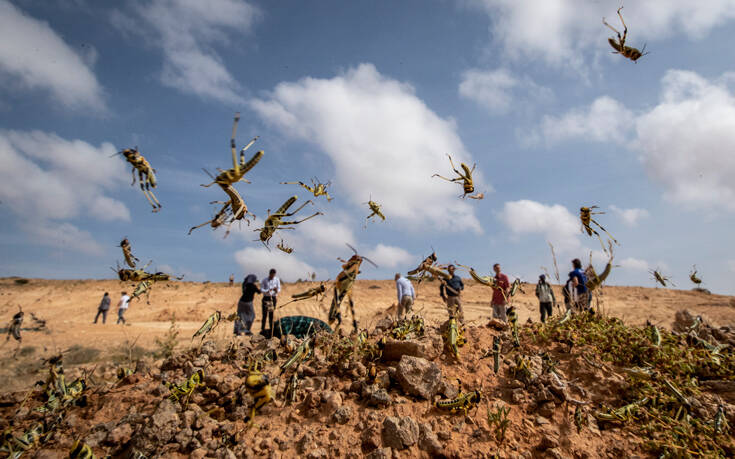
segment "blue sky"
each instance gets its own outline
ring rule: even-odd
[[[105,278],[121,255],[117,243],[127,235],[137,257],[192,280],[219,280],[276,267],[288,281],[315,270],[321,278],[335,278],[349,242],[381,266],[364,268],[364,278],[384,278],[413,268],[434,247],[442,263],[458,261],[487,274],[495,261],[508,273],[533,282],[543,266],[553,270],[547,240],[555,245],[563,276],[574,256],[604,264],[598,241],[581,234],[577,216],[581,205],[599,205],[606,213],[598,219],[619,241],[611,285],[653,285],[648,270],[658,267],[681,288],[690,288],[688,273],[695,263],[706,286],[715,292],[735,294],[735,248],[732,235],[735,207],[735,76],[730,46],[735,28],[735,1],[696,3],[681,1],[628,2],[622,12],[629,28],[628,44],[651,52],[634,63],[612,53],[601,18],[618,28],[617,2],[479,0],[376,2],[290,2],[162,0],[119,2],[0,1],[0,275],[64,278]],[[199,187],[209,179],[200,169],[231,168],[229,140],[234,112],[239,111],[238,146],[260,135],[252,151],[264,149],[264,158],[247,176],[253,183],[235,185],[258,219],[223,238],[224,230],[199,229],[188,237],[188,228],[210,219],[216,208],[208,202],[224,198],[220,189]],[[301,202],[310,198],[305,190],[278,182],[313,178],[331,182],[332,203],[320,198],[300,212],[305,216],[319,210],[325,214],[274,237],[271,252],[254,240],[265,215],[295,193]],[[154,215],[138,187],[130,187],[130,167],[114,152],[137,145],[156,170],[162,211]],[[476,185],[485,200],[459,200],[460,186],[430,178],[433,173],[452,174],[445,154],[477,166]],[[369,197],[382,204],[388,221],[364,225]],[[274,249],[281,237],[296,250],[289,256]]]

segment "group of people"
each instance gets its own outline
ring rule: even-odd
[[[102,323],[105,324],[107,315],[111,305],[111,299],[108,292],[105,292],[99,306],[93,323],[96,324],[100,316],[102,316]],[[130,298],[125,291],[123,291],[117,306],[118,310],[118,315],[117,324],[127,324],[124,315],[129,307]]]
[[[237,311],[238,320],[235,321],[234,331],[235,335],[252,335],[251,327],[255,320],[254,299],[256,294],[262,294],[261,309],[262,315],[261,332],[273,328],[273,318],[277,303],[277,296],[281,291],[281,283],[274,269],[270,269],[268,276],[259,282],[255,274],[250,274],[245,277],[242,284],[242,294],[238,302]],[[573,270],[569,273],[569,277],[562,290],[566,309],[585,310],[589,309],[590,293],[586,285],[587,280],[580,260],[575,258],[572,262]],[[442,280],[440,287],[440,296],[445,303],[451,317],[456,317],[460,322],[464,322],[464,314],[461,301],[461,291],[465,288],[462,279],[458,276],[454,265],[448,265],[447,270],[450,278]],[[492,266],[495,273],[493,292],[491,300],[492,318],[507,322],[507,311],[511,285],[508,276],[502,272],[500,264],[496,263]],[[410,280],[396,272],[395,278],[398,302],[397,315],[402,318],[412,311],[416,296],[414,288]],[[551,316],[556,300],[552,287],[546,280],[546,275],[540,274],[535,293],[538,299],[541,322],[545,322],[546,318]],[[111,304],[109,293],[105,291],[94,320],[95,325],[101,315],[103,325]],[[124,290],[118,303],[118,323],[126,324],[124,315],[129,306],[130,298]],[[229,279],[232,286],[234,276]]]

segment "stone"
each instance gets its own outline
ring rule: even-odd
[[[131,425],[126,423],[123,423],[114,428],[107,434],[106,441],[107,442],[114,445],[121,445],[125,444],[130,441],[133,433],[133,429]]]
[[[537,411],[539,415],[549,419],[553,418],[554,414],[554,411],[556,407],[555,403],[552,401],[548,401],[550,402],[545,402],[539,405]]]
[[[382,436],[383,445],[397,450],[401,450],[411,446],[417,443],[419,434],[419,429],[418,425],[412,418],[405,416],[400,418],[391,416],[387,416],[383,421]]]
[[[309,432],[307,432],[296,442],[296,449],[299,454],[305,454],[309,451],[314,449],[316,446],[313,435]]]
[[[352,416],[352,408],[348,406],[342,406],[337,408],[331,416],[330,419],[334,422],[338,424],[345,424],[349,421]]]
[[[385,448],[378,448],[372,451],[367,455],[366,454],[366,459],[392,459],[392,450],[389,446]]]
[[[202,448],[198,448],[193,451],[189,454],[190,459],[202,459],[207,456],[208,451],[206,449]]]
[[[442,395],[448,399],[452,399],[458,396],[459,392],[458,387],[450,383],[446,379],[442,379],[439,386],[437,393]]]
[[[342,405],[342,398],[339,392],[331,391],[324,393],[322,397],[324,404],[329,412],[333,412]]]
[[[392,403],[392,399],[385,389],[379,388],[375,385],[370,385],[365,387],[362,393],[367,402],[368,406],[380,407],[384,407],[389,405]]]
[[[171,440],[178,430],[178,426],[180,421],[177,411],[177,405],[169,399],[163,399],[151,417],[148,425],[145,430],[149,437],[156,439],[159,444],[163,444],[167,443]]]
[[[438,455],[443,451],[443,447],[438,438],[428,423],[421,423],[419,426],[419,432],[418,447],[432,456]]]
[[[442,380],[442,375],[440,367],[434,363],[422,358],[404,355],[396,368],[396,379],[405,393],[426,399],[430,399],[438,392],[439,386]]]
[[[485,325],[489,328],[492,328],[497,330],[502,331],[506,330],[508,328],[508,324],[498,319],[493,318]]]
[[[541,441],[538,447],[539,450],[544,451],[549,449],[559,447],[559,441],[558,437],[547,432],[542,435]]]
[[[545,425],[550,423],[550,421],[548,419],[541,416],[538,416],[536,419],[536,424],[539,425]]]
[[[218,353],[216,344],[212,340],[208,340],[202,344],[199,350],[199,354],[205,355],[210,359]]]
[[[328,457],[329,457],[329,455],[325,448],[318,448],[311,450],[306,456],[307,459],[324,459]]]
[[[518,404],[522,403],[525,399],[525,393],[523,389],[517,388],[519,389],[513,389],[511,393],[511,399],[513,403]]]
[[[371,450],[381,446],[381,435],[380,430],[376,424],[372,424],[365,428],[362,432],[360,437],[362,448],[365,450]]]
[[[385,343],[382,353],[381,359],[384,361],[398,361],[405,355],[423,358],[430,360],[436,359],[439,355],[432,341],[427,338],[419,340],[414,339],[406,340],[396,340],[389,337]]]

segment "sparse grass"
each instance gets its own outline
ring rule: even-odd
[[[176,322],[175,313],[171,319],[170,327],[166,334],[161,338],[156,338],[155,342],[158,348],[154,353],[155,358],[169,358],[173,353],[178,343],[178,337],[180,330]]]
[[[14,279],[15,284],[22,285],[28,284],[30,281],[27,279],[24,278]]]
[[[23,357],[31,355],[35,353],[37,349],[35,346],[24,346],[19,350],[18,355],[19,357]]]

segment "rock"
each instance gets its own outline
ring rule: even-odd
[[[208,340],[201,345],[200,350],[199,349],[200,354],[205,355],[210,359],[218,353],[216,345],[213,341],[209,340]]]
[[[320,390],[326,387],[326,377],[320,376],[315,376],[313,377],[305,378],[302,385],[302,389],[306,391],[313,391]]]
[[[313,436],[310,432],[306,432],[296,443],[296,449],[299,454],[305,454],[309,451],[314,449],[316,446]]]
[[[498,319],[493,318],[485,325],[489,328],[492,328],[497,330],[502,331],[506,330],[508,328],[508,324]]]
[[[330,391],[323,394],[322,399],[328,411],[329,412],[333,412],[342,405],[342,398],[339,392]]]
[[[159,444],[163,444],[167,443],[171,440],[178,430],[178,426],[180,421],[177,411],[177,405],[169,399],[163,399],[160,403],[152,416],[148,425],[145,429],[147,436],[156,439]]]
[[[553,396],[549,390],[544,387],[542,387],[536,392],[535,397],[535,401],[539,404],[541,404],[545,402],[553,400]]]
[[[202,448],[198,448],[193,451],[189,454],[190,459],[202,459],[207,456],[208,451],[206,449]]]
[[[361,438],[360,436],[362,448],[366,450],[371,450],[376,448],[381,445],[381,435],[380,430],[377,425],[371,424],[361,432]]]
[[[537,449],[544,451],[549,449],[559,447],[559,441],[558,437],[547,432],[542,435],[541,441]]]
[[[237,459],[237,457],[234,453],[233,451],[228,448],[219,448],[215,451],[217,451],[216,455],[216,459]]]
[[[389,317],[384,317],[383,319],[379,320],[374,329],[373,333],[377,333],[380,331],[385,331],[390,330],[393,326],[393,320]]]
[[[373,406],[377,407],[390,405],[392,403],[392,399],[385,389],[379,388],[375,385],[369,385],[364,387],[362,392],[363,398],[367,400],[368,406]]]
[[[384,389],[388,389],[390,387],[391,381],[389,374],[387,371],[384,370],[379,372],[376,376],[375,380],[375,384],[379,387]]]
[[[405,393],[427,399],[431,399],[437,392],[442,379],[441,369],[434,363],[422,358],[404,355],[401,359],[396,369],[396,379]]]
[[[400,418],[389,416],[383,420],[382,437],[383,444],[397,450],[401,450],[411,446],[418,442],[419,428],[417,423],[411,418],[407,416]]]
[[[518,404],[522,403],[525,399],[525,393],[523,389],[517,388],[518,389],[513,389],[511,393],[511,399],[513,403]]]
[[[554,402],[550,401],[551,402],[545,402],[540,404],[537,411],[538,411],[539,415],[549,419],[553,418],[556,406]]]
[[[459,392],[457,387],[449,382],[445,379],[442,379],[439,386],[437,393],[442,395],[446,398],[451,399],[457,397]]]
[[[439,356],[439,352],[435,349],[434,344],[431,340],[427,338],[419,340],[414,339],[410,340],[396,340],[389,337],[384,346],[381,359],[384,361],[393,361],[400,360],[403,355],[418,357],[433,360]]]
[[[392,459],[392,451],[390,447],[385,448],[378,448],[374,450],[364,457],[367,459]]]
[[[329,457],[329,455],[325,448],[317,448],[315,449],[310,451],[306,456],[307,459],[323,459]]]
[[[133,429],[131,425],[126,423],[123,423],[114,428],[107,434],[106,441],[107,443],[115,445],[123,445],[130,441],[131,437],[133,433]]]
[[[541,416],[538,416],[536,419],[536,424],[541,425],[545,425],[550,423],[550,421],[548,419]]]
[[[420,429],[418,443],[419,448],[432,456],[438,455],[443,451],[443,447],[438,438],[428,423],[421,423],[419,426]]]
[[[338,424],[345,424],[349,421],[352,416],[352,408],[348,406],[342,406],[337,408],[331,416],[330,419],[334,422]]]

